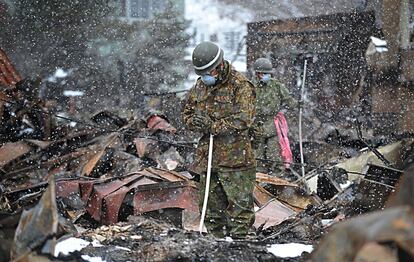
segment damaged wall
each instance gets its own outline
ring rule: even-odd
[[[381,32],[386,42],[386,51],[371,53],[367,52],[366,57],[369,70],[368,75],[371,81],[368,85],[371,89],[372,97],[372,116],[374,130],[376,134],[385,134],[397,131],[406,132],[414,132],[414,115],[411,113],[414,108],[414,69],[413,65],[414,57],[414,50],[412,20],[414,5],[414,1],[404,0],[384,0],[382,3],[382,11],[377,18],[382,21],[381,26]]]
[[[414,91],[413,87],[414,75],[413,13],[414,1],[408,0],[386,0],[382,1],[368,1],[366,9],[370,11],[281,20],[257,22],[248,24],[247,51],[247,58],[250,71],[254,61],[260,57],[270,58],[275,69],[275,77],[287,86],[295,96],[299,97],[304,60],[307,59],[308,65],[305,89],[305,107],[313,110],[315,114],[322,122],[339,120],[343,121],[345,117],[354,117],[352,110],[357,109],[356,114],[364,117],[366,126],[373,128],[376,134],[388,134],[394,132],[414,132],[414,115],[410,113],[414,107]],[[376,48],[370,40],[371,35],[385,40],[385,45],[382,50]]]
[[[370,36],[374,29],[374,12],[364,12],[362,13],[340,14],[284,20],[275,20],[248,24],[248,34],[247,45],[248,55],[247,59],[250,67],[257,58],[262,57],[270,58],[276,70],[275,77],[287,85],[294,94],[298,97],[304,58],[308,59],[306,90],[310,105],[314,106],[317,110],[325,112],[320,114],[327,116],[327,112],[337,112],[351,104],[354,92],[358,88],[362,73],[365,69],[364,54]],[[334,117],[333,114],[327,117]]]

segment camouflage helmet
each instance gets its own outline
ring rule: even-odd
[[[197,45],[194,50],[192,54],[192,61],[196,75],[203,75],[208,73],[222,62],[224,53],[222,49],[216,44],[212,42],[206,41]]]
[[[260,73],[273,73],[273,69],[272,64],[270,60],[266,58],[258,58],[254,63],[253,67],[255,71],[255,72]]]

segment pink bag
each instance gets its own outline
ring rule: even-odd
[[[288,137],[288,125],[285,117],[283,112],[279,112],[274,118],[274,122],[276,129],[278,137],[281,150],[281,155],[283,163],[285,168],[290,168],[290,166],[293,160]]]

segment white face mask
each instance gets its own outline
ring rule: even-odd
[[[271,75],[269,74],[263,74],[260,81],[264,83],[270,82],[269,81],[271,77]]]
[[[217,78],[207,74],[208,75],[205,75],[201,76],[201,79],[203,83],[207,86],[211,86],[215,85],[215,84],[217,80]]]

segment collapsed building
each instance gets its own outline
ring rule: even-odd
[[[413,114],[410,113],[413,107],[413,79],[414,73],[412,65],[414,51],[413,46],[413,31],[412,24],[413,2],[407,0],[401,1],[368,1],[366,10],[352,13],[346,13],[282,20],[274,20],[248,23],[247,54],[248,65],[252,65],[258,57],[269,57],[275,68],[275,77],[287,85],[293,94],[298,98],[302,80],[304,60],[307,60],[307,71],[305,87],[305,108],[310,108],[319,120],[318,124],[329,122],[344,122],[348,118],[364,118],[366,127],[373,129],[376,134],[384,134],[392,132],[413,132]],[[310,137],[316,127],[312,127],[307,133]]]

